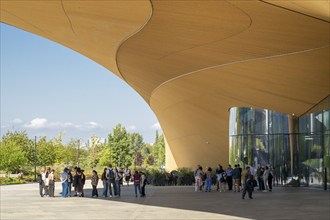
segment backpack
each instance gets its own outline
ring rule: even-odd
[[[248,178],[246,181],[246,185],[249,187],[253,187],[253,184],[252,179]]]
[[[226,183],[226,174],[227,173],[223,172],[220,174],[220,182],[224,183],[225,181]]]
[[[268,178],[273,178],[273,176],[271,172],[270,171]]]
[[[253,180],[253,176],[251,175],[247,175],[246,184],[247,187],[249,188],[253,188],[254,186]]]
[[[107,179],[111,180],[115,179],[114,173],[112,169],[108,171],[110,172],[107,174]]]
[[[38,174],[37,181],[41,186],[43,182],[42,178],[42,175],[40,174]]]

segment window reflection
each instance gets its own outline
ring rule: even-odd
[[[257,168],[258,164],[265,165],[270,165],[274,176],[274,185],[284,185],[323,187],[326,180],[329,185],[330,177],[330,97],[328,97],[322,102],[303,116],[292,120],[289,116],[281,113],[268,110],[248,108],[232,108],[230,111],[230,163],[235,164],[239,164],[243,167],[249,164]],[[291,133],[289,131],[289,120],[294,122],[295,126]]]

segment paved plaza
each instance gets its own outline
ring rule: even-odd
[[[122,196],[119,198],[91,198],[91,191],[90,182],[87,182],[85,191],[86,197],[82,198],[73,197],[69,198],[62,198],[59,193],[61,189],[59,182],[56,185],[56,198],[51,198],[47,197],[41,198],[38,194],[38,184],[34,183],[30,184],[19,185],[1,186],[1,220],[10,219],[29,219],[33,220],[42,219],[148,219],[197,219],[201,220],[208,219],[312,219],[320,220],[323,219],[330,220],[330,191],[325,191],[321,189],[301,188],[275,187],[272,193],[255,192],[252,199],[241,200],[241,193],[228,192],[222,193],[214,191],[207,193],[195,193],[193,186],[174,186],[158,187],[147,185],[146,189],[147,197],[143,198],[136,198],[134,194],[134,190],[132,186],[126,186],[122,187]],[[99,195],[103,192],[99,187]]]

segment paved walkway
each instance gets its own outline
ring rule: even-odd
[[[193,192],[193,187],[189,186],[178,186],[156,187],[147,185],[146,192],[148,197],[142,198],[135,198],[133,186],[126,186],[122,187],[122,197],[118,198],[91,198],[91,192],[90,181],[85,185],[88,186],[85,191],[86,197],[82,198],[73,197],[69,198],[61,198],[59,194],[60,190],[60,186],[57,182],[56,189],[56,198],[50,198],[46,197],[42,198],[38,195],[38,184],[13,185],[9,186],[1,186],[1,212],[0,219],[29,219],[33,220],[40,219],[124,219],[196,219],[200,220],[209,219],[304,219],[330,220],[330,191],[324,191],[320,189],[296,188],[288,188],[284,187],[276,188],[271,192],[264,193],[260,192],[255,192],[252,200],[249,199],[241,200],[241,194],[232,192],[221,193],[215,191],[208,193],[197,193]],[[100,187],[99,191],[100,195],[102,191]]]

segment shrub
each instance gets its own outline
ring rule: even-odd
[[[25,182],[26,181],[19,179],[21,178],[16,178],[4,177],[0,177],[0,185],[4,185],[17,184],[24,184]]]
[[[163,172],[156,170],[155,171],[151,173],[152,179],[152,184],[155,186],[165,186],[167,183],[167,177],[168,173],[167,172]]]
[[[181,185],[192,185],[194,180],[194,177],[193,172],[191,168],[187,168],[183,167],[184,168],[178,168],[177,174],[178,176],[178,184]]]

